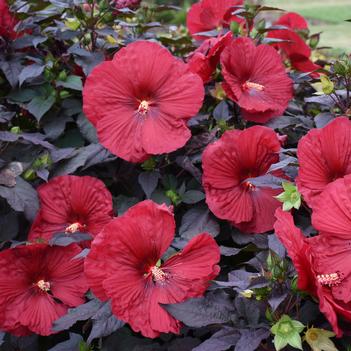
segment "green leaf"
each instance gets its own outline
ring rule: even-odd
[[[57,81],[56,84],[57,87],[62,87],[74,90],[82,91],[82,80],[80,76],[73,75],[69,75],[65,81]]]
[[[325,76],[321,76],[322,89],[324,94],[329,95],[334,91],[334,84],[329,78]]]

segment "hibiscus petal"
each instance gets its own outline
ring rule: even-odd
[[[309,206],[314,207],[315,203],[319,202],[318,197],[328,184],[334,180],[347,174],[351,173],[351,122],[346,118],[342,117],[338,117],[322,129],[314,129],[308,132],[299,142],[298,146],[299,172],[296,180],[299,190],[303,195]]]
[[[83,263],[82,259],[75,259],[74,257],[78,255],[82,250],[76,245],[70,245],[66,247],[53,247],[50,251],[50,255],[47,256],[48,259],[46,263],[48,272],[50,276],[50,289],[54,297],[58,299],[68,306],[76,306],[84,303],[84,293],[89,289],[84,274]]]
[[[191,240],[189,242],[182,251],[179,252],[167,260],[161,267],[165,272],[169,272],[171,276],[168,289],[171,290],[176,286],[185,293],[185,296],[172,294],[167,296],[166,300],[159,300],[163,303],[171,303],[180,302],[189,297],[201,296],[208,287],[210,280],[214,279],[219,274],[219,268],[218,264],[220,259],[220,250],[214,239],[208,233],[204,233],[198,235]],[[191,294],[188,293],[190,290]]]
[[[142,143],[145,151],[150,154],[160,154],[174,151],[184,146],[191,136],[191,132],[190,132],[183,120],[177,120],[171,115],[160,112],[150,113],[148,117],[144,122],[142,133]],[[165,144],[165,135],[167,135],[167,141]]]
[[[282,209],[278,208],[275,215],[277,219],[274,225],[275,233],[280,241],[281,241],[287,250],[289,255],[293,262],[298,274],[298,286],[300,290],[307,291],[316,296],[316,289],[315,276],[311,269],[312,262],[309,253],[310,248],[303,235],[300,229],[295,226],[292,215],[288,212],[283,211]]]
[[[168,207],[164,205],[157,205],[151,201],[147,200],[137,204],[131,208],[122,216],[111,221],[96,238],[92,244],[91,250],[85,261],[85,269],[89,284],[93,291],[99,298],[106,299],[106,295],[104,291],[103,281],[110,277],[114,279],[124,279],[124,276],[130,276],[130,279],[138,277],[142,279],[148,268],[149,268],[157,262],[168,248],[174,238],[175,226],[173,215]],[[116,244],[110,245],[111,240]],[[127,272],[122,271],[122,267]],[[119,271],[121,275],[119,278]]]
[[[232,223],[237,227],[243,232],[248,233],[264,233],[273,229],[274,221],[275,223],[274,214],[277,208],[281,206],[281,202],[274,198],[282,192],[282,189],[261,188],[250,191],[250,195],[252,200],[253,212],[252,219],[248,222],[242,221],[242,223]]]
[[[23,325],[28,327],[31,331],[40,335],[46,336],[54,333],[52,330],[52,323],[59,318],[66,314],[67,310],[67,307],[54,301],[54,300],[49,294],[45,293],[37,293],[26,296],[25,307],[20,316],[20,323]]]
[[[336,236],[350,240],[351,236],[351,175],[348,175],[343,178],[337,180],[329,184],[318,198],[318,202],[315,203],[312,215],[312,222],[314,227],[321,232],[321,234]]]

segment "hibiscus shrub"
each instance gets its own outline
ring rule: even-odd
[[[318,48],[319,34],[310,33],[307,21],[301,15],[266,6],[259,1],[227,0],[204,0],[166,4],[162,1],[116,0],[0,0],[0,350],[119,350],[241,351],[293,349],[330,351],[350,349],[351,294],[351,162],[351,56],[333,57]]]

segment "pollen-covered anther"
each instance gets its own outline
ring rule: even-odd
[[[329,274],[325,274],[317,275],[317,281],[322,285],[328,286],[330,287],[335,286],[341,283],[342,279],[342,278],[339,273],[333,273]]]
[[[159,281],[165,281],[167,277],[167,274],[160,268],[156,266],[153,266],[150,270],[151,273],[154,281],[156,282]]]
[[[142,114],[146,114],[148,112],[149,108],[149,102],[145,100],[142,100],[139,105],[138,110],[138,112]]]
[[[83,232],[85,230],[86,226],[87,225],[81,224],[78,222],[72,224],[67,227],[66,226],[65,233],[69,233],[71,234],[77,232]]]
[[[262,91],[266,88],[263,85],[256,83],[248,81],[246,81],[242,86],[244,90],[248,90],[253,89],[258,91]]]
[[[39,280],[36,284],[37,287],[43,291],[47,292],[48,291],[50,290],[50,282],[47,282],[43,280]]]

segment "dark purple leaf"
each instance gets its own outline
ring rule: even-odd
[[[240,331],[241,336],[236,345],[234,351],[254,351],[258,348],[262,341],[268,338],[270,334],[270,331],[266,329],[244,329]]]
[[[234,311],[233,304],[230,297],[222,291],[217,291],[213,293],[208,293],[205,297],[193,298],[181,303],[166,305],[162,305],[172,316],[181,321],[186,325],[190,327],[201,327],[213,324],[220,324],[229,322]]]
[[[101,307],[103,303],[96,299],[90,301],[75,308],[68,309],[68,313],[54,322],[53,327],[53,331],[59,331],[66,330],[73,326],[77,321],[84,321],[92,317]]]
[[[138,181],[144,192],[145,193],[147,198],[150,199],[152,194],[157,187],[160,176],[159,172],[154,171],[152,172],[144,172],[139,174]]]
[[[13,60],[9,61],[0,61],[0,68],[3,72],[6,78],[12,87],[13,88],[15,88],[18,84],[18,79],[19,75],[22,70],[23,67],[18,60]]]
[[[214,118],[218,121],[222,120],[226,121],[230,119],[232,117],[229,108],[228,103],[224,100],[223,100],[216,106],[213,112],[213,114]]]
[[[275,291],[274,290],[270,296],[269,295],[268,302],[271,307],[274,313],[279,306],[286,298],[288,294],[287,291],[279,292]]]
[[[179,230],[179,234],[183,239],[189,240],[199,233],[207,232],[215,238],[219,233],[220,229],[219,225],[216,221],[212,216],[209,211],[205,206],[200,206],[198,207],[194,207],[186,212],[183,217],[181,223]]]
[[[315,123],[317,128],[322,128],[325,126],[335,118],[335,115],[331,113],[327,112],[324,112],[320,113],[316,116],[314,118]]]
[[[192,350],[195,351],[225,351],[236,344],[240,337],[240,333],[236,330],[228,327],[224,327],[224,328],[220,330],[214,334],[207,340]]]
[[[203,192],[196,190],[187,190],[182,196],[182,201],[187,204],[194,204],[203,200],[204,198],[205,200],[205,195]]]
[[[39,122],[46,112],[48,112],[55,102],[55,96],[50,95],[46,97],[44,96],[37,96],[32,99],[30,103],[26,107],[30,113],[35,116],[38,122]]]
[[[285,179],[274,176],[270,174],[267,174],[253,178],[249,178],[245,180],[257,187],[263,187],[261,188],[268,187],[273,189],[277,189],[282,187],[282,182],[286,180]]]
[[[177,164],[192,175],[200,184],[201,182],[202,173],[199,168],[195,166],[192,160],[187,156],[178,156],[176,159]]]
[[[56,234],[50,239],[49,244],[53,246],[53,245],[60,246],[67,246],[73,243],[79,243],[83,241],[92,240],[92,236],[86,233],[80,233],[76,232],[71,234],[63,233],[58,233]]]
[[[111,334],[124,325],[125,323],[117,319],[113,314],[111,310],[110,302],[106,302],[92,317],[92,322],[93,324],[92,329],[87,341],[89,345],[93,340],[93,339],[107,336]]]
[[[74,333],[69,333],[69,340],[62,342],[49,349],[48,351],[75,351],[79,350],[79,345],[83,338],[81,335]]]
[[[268,247],[273,251],[281,258],[285,258],[286,251],[285,248],[278,239],[275,234],[273,234],[268,236]]]
[[[97,132],[96,134],[96,129],[83,113],[81,113],[77,118],[77,124],[81,133],[84,137],[85,139],[91,143],[98,143]]]
[[[5,198],[10,206],[16,211],[23,212],[28,220],[33,220],[39,208],[39,202],[38,198],[37,193],[33,187],[27,182],[20,177],[16,177],[16,187],[10,188],[4,186],[0,186],[0,197]]]
[[[42,74],[45,68],[45,65],[35,63],[31,65],[29,65],[24,67],[19,75],[18,80],[19,78],[19,84],[20,86],[28,79],[36,78]]]

